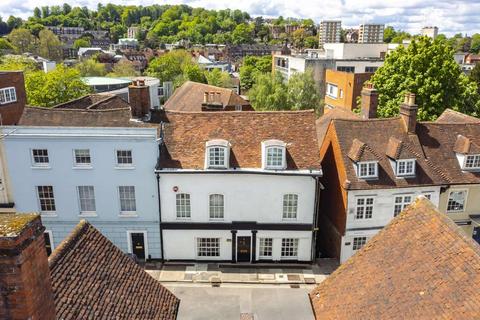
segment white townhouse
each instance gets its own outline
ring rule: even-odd
[[[318,211],[321,169],[315,129],[315,115],[313,111],[287,112],[167,112],[160,134],[162,143],[157,171],[161,208],[161,233],[165,260],[182,260],[238,262],[279,261],[283,262],[312,261],[315,257],[316,218]]]
[[[438,148],[438,144],[428,136],[428,123],[416,121],[417,106],[415,104],[414,95],[410,94],[400,108],[400,117],[376,119],[376,113],[378,94],[374,88],[364,88],[362,92],[362,109],[363,119],[334,119],[327,123],[328,128],[321,144],[321,152],[323,175],[322,182],[325,186],[319,220],[321,238],[318,242],[323,255],[335,257],[344,262],[365,244],[418,196],[422,195],[428,198],[435,206],[439,206],[441,193],[445,191],[448,181],[437,161],[428,156],[428,148]],[[324,130],[319,127],[319,132]]]
[[[137,122],[132,121],[130,107],[119,98],[110,96],[104,97],[92,96],[97,100],[96,107],[90,108],[93,98],[86,97],[54,109],[26,108],[19,125],[3,127],[3,142],[11,192],[18,212],[39,212],[46,229],[45,238],[50,251],[68,235],[81,219],[86,219],[123,251],[133,253],[140,259],[161,258],[157,187],[154,172],[158,154],[157,128],[142,126]]]

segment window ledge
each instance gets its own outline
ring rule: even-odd
[[[209,218],[209,221],[212,222],[223,222],[226,220],[223,218]]]
[[[51,169],[51,166],[47,165],[49,166],[38,166],[35,165],[31,166],[31,169],[37,169],[46,170]]]
[[[119,170],[134,170],[135,168],[135,166],[115,166],[114,169]]]
[[[42,212],[40,213],[41,217],[58,217],[57,213],[55,212]]]
[[[93,166],[74,166],[71,168],[75,170],[77,169],[82,170],[86,170],[93,169]]]
[[[188,218],[176,217],[176,220],[179,221],[191,221],[191,218]]]
[[[120,212],[119,215],[119,217],[125,218],[138,217],[138,216],[137,212]]]
[[[464,213],[465,213],[465,210],[454,210],[448,211],[447,209],[446,213],[449,214]]]
[[[98,216],[96,212],[92,211],[93,212],[80,212],[79,217],[96,217]]]
[[[298,219],[296,218],[282,218],[282,221],[290,222],[294,221],[298,221]]]

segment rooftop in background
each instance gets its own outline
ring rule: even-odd
[[[451,319],[480,319],[480,309],[477,304],[480,299],[480,246],[467,236],[445,215],[440,213],[425,197],[417,200],[366,244],[360,251],[341,266],[315,289],[311,292],[310,296],[316,319],[430,319],[434,318]]]
[[[0,237],[15,237],[21,234],[21,233],[29,224],[32,221],[39,216],[36,214],[0,214]]]
[[[165,135],[164,140],[167,147],[166,152],[162,152],[161,167],[169,169],[204,169],[205,147],[207,141],[217,139],[227,140],[231,145],[230,168],[243,169],[261,168],[262,159],[261,142],[267,140],[274,139],[283,141],[286,145],[287,170],[320,170],[320,160],[315,125],[315,114],[313,110],[304,111],[240,112],[188,112],[166,111],[167,122],[165,126]]]
[[[55,303],[57,319],[88,319],[95,315],[95,319],[175,319],[178,311],[179,301],[172,293],[149,275],[130,258],[114,245],[96,229],[83,219],[72,232],[53,252],[49,259],[49,264]]]
[[[242,111],[252,111],[253,109],[250,104],[250,102],[244,99],[233,91],[232,89],[223,88],[197,82],[187,81],[180,88],[176,89],[174,93],[166,102],[164,106],[165,110],[172,111],[216,111],[235,111],[238,105],[240,106]]]
[[[52,108],[34,107],[26,107],[19,122],[19,125],[26,126],[62,126],[85,127],[134,127],[139,126],[142,124],[131,120],[132,116],[131,109],[128,103],[119,97],[112,95],[103,95],[93,94],[58,105]]]
[[[451,109],[446,109],[437,119],[435,122],[440,123],[480,123],[480,119],[478,118],[473,117]]]
[[[322,144],[324,138],[331,120],[336,119],[346,119],[359,120],[360,116],[349,110],[344,108],[339,107],[331,108],[324,108],[324,114],[316,120],[317,134],[317,139],[320,145]]]
[[[100,77],[83,77],[82,79],[87,85],[92,86],[111,86],[124,85],[125,87],[129,85],[132,81],[131,79],[125,78]]]

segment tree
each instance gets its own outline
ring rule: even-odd
[[[108,74],[109,77],[132,77],[139,76],[140,72],[136,70],[134,64],[126,59],[122,59],[113,66],[112,70],[113,71]]]
[[[472,35],[471,41],[470,52],[475,53],[479,53],[480,51],[480,34],[478,33],[476,33]]]
[[[91,43],[89,39],[87,38],[80,38],[76,40],[75,40],[73,44],[73,48],[78,49],[84,47],[82,48],[86,48],[91,47]]]
[[[243,23],[236,26],[232,33],[232,40],[233,44],[244,44],[253,43],[253,28],[249,25],[245,23]]]
[[[306,33],[305,29],[301,28],[299,28],[292,33],[292,36],[293,44],[296,48],[303,49],[305,45],[305,40],[307,36]]]
[[[469,75],[470,80],[476,83],[477,85],[477,91],[480,96],[480,64],[477,63],[473,69],[471,71]]]
[[[11,44],[17,49],[16,53],[35,52],[36,50],[36,44],[37,40],[30,32],[30,31],[26,29],[21,28],[19,29],[14,29],[7,37]]]
[[[395,30],[392,26],[387,26],[384,30],[384,42],[389,43],[391,43],[394,38],[395,38],[397,34]]]
[[[40,19],[41,17],[41,10],[37,7],[35,7],[33,12],[34,16],[34,18]]]
[[[320,106],[320,97],[318,87],[315,82],[313,76],[313,70],[307,70],[303,73],[296,73],[291,76],[288,82],[288,103],[289,109],[294,110],[298,110],[311,109],[318,110]]]
[[[241,86],[242,90],[247,90],[251,88],[254,82],[255,75],[258,73],[270,73],[272,70],[272,56],[246,56],[243,60],[242,66],[240,68],[240,74]]]
[[[163,55],[150,61],[149,65],[146,71],[147,75],[159,78],[161,83],[167,81],[175,81],[177,77],[183,78],[185,66],[193,64],[191,54],[184,50],[174,50]],[[177,81],[176,86],[180,83],[182,81]]]
[[[4,38],[0,38],[0,54],[5,51],[14,51],[15,49],[11,43],[6,39]]]
[[[288,109],[288,96],[287,85],[284,83],[283,78],[280,73],[275,73],[274,75],[267,73],[260,73],[255,76],[255,82],[249,92],[249,98],[255,110],[284,110]]]
[[[62,44],[58,37],[49,29],[43,29],[39,34],[39,54],[44,57],[53,60],[57,61],[61,59],[63,54],[62,53]]]
[[[82,77],[97,76],[105,76],[107,72],[104,64],[97,62],[95,58],[91,58],[82,61],[75,65],[75,69],[77,69]]]
[[[445,108],[449,107],[464,113],[478,116],[480,106],[476,84],[468,79],[462,72],[458,64],[454,61],[452,48],[443,40],[433,40],[427,37],[420,37],[413,40],[407,48],[401,46],[387,56],[383,66],[376,71],[371,80],[379,92],[379,107],[378,112],[381,117],[389,117],[399,114],[399,106],[406,92],[416,93],[416,100],[419,107],[418,116],[419,120],[434,120]]]
[[[21,27],[23,23],[22,19],[19,17],[15,17],[11,15],[10,15],[7,21],[7,25],[11,31],[12,30]]]
[[[25,84],[28,100],[28,104],[36,106],[49,107],[75,99],[90,93],[90,87],[82,81],[79,71],[74,68],[68,68],[61,64],[59,64],[55,69],[46,73],[42,71],[35,71],[26,73],[25,80]]]
[[[227,72],[223,72],[218,69],[214,69],[211,71],[206,71],[205,74],[206,79],[208,84],[211,85],[219,87],[230,88],[233,86],[233,81],[232,83],[231,77]]]
[[[306,36],[304,43],[306,48],[318,48],[319,46],[319,38],[316,36],[308,36],[307,38]]]
[[[1,57],[0,62],[0,70],[20,70],[25,72],[26,73],[30,72],[37,71],[38,69],[36,62],[34,60],[24,56],[20,56],[11,55],[7,56]]]
[[[183,69],[183,74],[185,81],[187,80],[202,83],[206,83],[207,79],[204,72],[202,71],[198,65],[192,64],[187,64]]]

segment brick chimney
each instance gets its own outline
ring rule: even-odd
[[[139,117],[141,118],[149,114],[151,106],[150,105],[150,98],[149,87],[145,84],[145,80],[142,79],[138,80],[134,80],[132,84],[128,87],[129,89],[129,103],[132,109],[132,115],[135,117]]]
[[[363,119],[372,119],[377,117],[378,99],[378,92],[371,83],[366,83],[361,92],[361,113]]]
[[[417,117],[417,113],[418,107],[415,103],[415,94],[411,93],[406,93],[404,97],[404,101],[400,107],[400,114],[405,124],[408,133],[415,133],[416,129]]]
[[[55,319],[55,308],[51,283],[50,274],[44,240],[44,228],[38,215],[10,214],[0,214],[0,319],[21,320],[19,319],[44,320]]]

